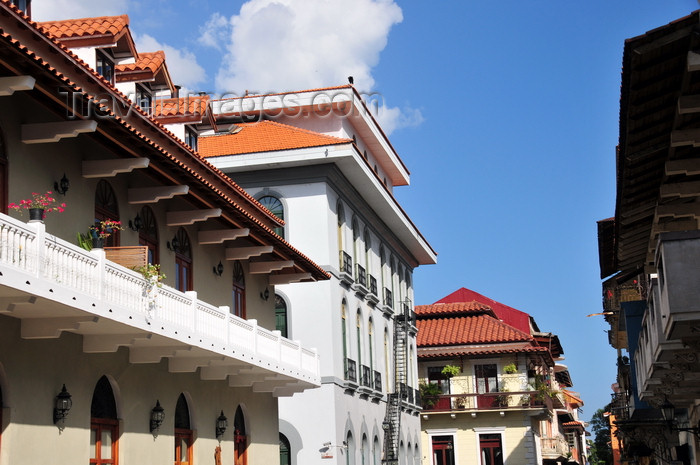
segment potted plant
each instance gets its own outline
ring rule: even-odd
[[[120,221],[109,219],[107,219],[97,222],[89,228],[89,234],[92,240],[92,248],[102,248],[105,239],[111,236],[116,231],[123,230],[123,228]]]
[[[467,403],[467,396],[459,396],[454,399],[454,403],[455,407],[459,409],[463,409],[466,407]]]
[[[419,383],[419,390],[422,401],[423,406],[427,409],[432,408],[437,402],[439,396],[443,394],[440,386],[434,383]]]
[[[510,363],[506,365],[503,368],[505,374],[515,374],[517,371],[517,365],[514,363]]]
[[[58,205],[56,200],[52,195],[52,191],[48,191],[45,193],[32,192],[32,198],[20,200],[19,203],[9,203],[8,208],[16,210],[21,213],[24,209],[29,211],[30,222],[35,221],[43,221],[47,213],[54,212],[63,212],[66,206],[65,202]]]
[[[151,285],[162,286],[162,281],[167,277],[160,272],[160,264],[151,264],[149,263],[143,266],[132,268],[136,271],[142,274],[143,276]]]
[[[457,366],[451,365],[447,365],[442,368],[441,374],[447,379],[450,379],[455,376],[461,373],[461,369]]]

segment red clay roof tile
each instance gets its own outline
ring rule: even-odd
[[[418,329],[417,346],[433,346],[463,344],[475,344],[532,341],[530,336],[488,315],[481,314],[473,316],[417,320],[416,325]]]
[[[155,52],[145,52],[139,53],[139,57],[135,63],[125,64],[116,65],[117,78],[120,73],[139,71],[149,71],[154,74],[155,74],[165,61],[165,53],[162,51],[157,51]]]
[[[206,113],[210,97],[207,94],[202,96],[173,98],[167,99],[158,99],[155,101],[154,118],[159,119],[171,117],[177,117],[198,116],[200,117]]]
[[[469,302],[439,303],[428,305],[419,305],[415,306],[414,310],[418,318],[434,317],[441,315],[445,316],[450,315],[455,316],[459,314],[475,314],[486,313],[492,316],[496,316],[492,309],[488,305],[474,301]]]
[[[117,36],[129,23],[129,19],[128,15],[122,15],[118,16],[107,16],[87,18],[71,19],[56,21],[39,22],[38,25],[47,29],[50,34],[59,39],[100,35],[110,35]]]
[[[352,139],[341,138],[330,136],[268,120],[258,122],[237,124],[241,129],[238,133],[232,134],[201,137],[198,142],[200,155],[206,158],[211,157],[284,150],[352,143]]]

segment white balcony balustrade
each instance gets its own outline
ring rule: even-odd
[[[218,307],[198,300],[196,292],[181,292],[164,285],[160,287],[150,283],[139,273],[107,260],[100,251],[89,252],[47,233],[43,223],[24,223],[0,213],[0,313],[22,320],[21,333],[23,338],[57,338],[65,330],[83,335],[83,350],[87,352],[114,352],[121,346],[129,346],[131,363],[157,363],[164,357],[169,358],[169,370],[180,372],[193,372],[202,366],[201,377],[208,379],[228,379],[231,386],[250,385],[256,391],[271,392],[276,396],[286,396],[320,385],[319,358],[315,350],[305,349],[297,342],[281,337],[279,331],[271,331],[258,326],[256,320],[245,320],[229,313],[228,307]]]

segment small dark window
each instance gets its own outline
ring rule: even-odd
[[[196,130],[190,126],[185,126],[185,143],[194,151],[198,151],[198,134]]]
[[[276,330],[280,330],[282,337],[288,337],[287,322],[287,309],[286,302],[279,295],[275,295],[275,306],[276,326]]]
[[[136,84],[136,88],[135,103],[145,112],[150,114],[151,110],[152,102],[152,95],[150,91],[144,86],[140,84]]]
[[[180,228],[175,237],[177,240],[175,263],[175,287],[182,292],[192,290],[192,258],[191,247],[189,237],[184,229],[185,228]]]
[[[243,268],[239,261],[235,261],[233,265],[232,299],[232,304],[231,313],[242,318],[246,319],[246,308],[245,285],[245,278]]]
[[[96,68],[97,73],[104,77],[105,81],[106,80],[114,86],[114,68],[115,70],[114,62],[111,57],[108,56],[107,53],[101,50],[97,50],[97,61],[96,59],[97,70]]]

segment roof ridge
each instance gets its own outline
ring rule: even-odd
[[[130,22],[129,14],[123,14],[119,15],[110,15],[90,17],[76,18],[72,18],[60,20],[39,21],[35,23],[39,25],[54,24],[60,24],[86,22],[96,22],[100,20],[109,19],[117,19],[115,18],[123,19],[128,26]]]

